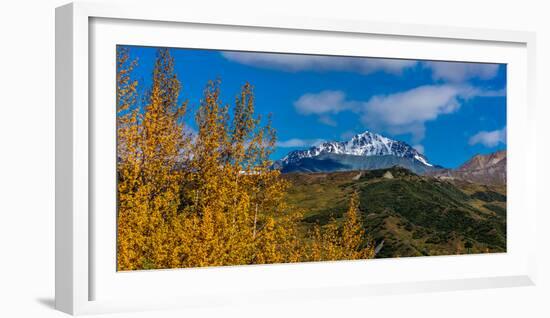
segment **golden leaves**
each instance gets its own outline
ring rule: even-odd
[[[121,270],[254,264],[365,258],[373,257],[372,246],[364,244],[366,237],[360,222],[357,196],[353,197],[341,229],[335,221],[323,227],[317,226],[312,233],[300,229],[301,212],[287,205],[284,197],[289,185],[281,176],[279,171],[270,169],[269,157],[275,145],[275,133],[269,118],[264,126],[260,116],[255,116],[253,87],[247,83],[243,86],[232,107],[222,104],[220,97],[220,81],[210,81],[194,117],[198,132],[191,136],[182,119],[187,114],[187,103],[177,104],[181,85],[174,71],[174,61],[168,49],[159,49],[153,73],[153,80],[146,107],[140,108],[136,102],[137,82],[130,79],[136,62],[130,61],[127,49],[119,49],[117,56],[118,120],[117,136],[118,212],[117,267]]]

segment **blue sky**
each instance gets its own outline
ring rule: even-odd
[[[430,162],[451,168],[457,167],[475,154],[492,152],[506,148],[506,65],[385,59],[375,58],[344,57],[186,49],[172,49],[177,74],[183,87],[179,98],[189,100],[192,109],[196,109],[207,81],[218,78],[222,81],[221,87],[223,103],[232,104],[243,83],[249,82],[254,86],[257,114],[273,113],[273,125],[277,132],[278,145],[272,159],[279,159],[292,150],[307,148],[326,140],[347,140],[354,134],[370,130],[410,144],[425,154]],[[149,87],[156,53],[156,48],[130,46],[130,56],[140,61],[134,74],[144,92]]]

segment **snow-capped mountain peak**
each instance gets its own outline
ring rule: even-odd
[[[318,156],[322,154],[336,154],[360,156],[394,156],[416,160],[427,166],[432,167],[426,157],[411,146],[404,142],[391,139],[376,133],[367,131],[353,136],[349,141],[328,141],[316,146],[310,148],[306,150],[297,150],[291,152],[280,161],[285,165],[294,163],[304,158],[310,158]]]

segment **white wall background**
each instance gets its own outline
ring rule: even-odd
[[[65,315],[53,310],[54,284],[54,8],[67,2],[60,0],[3,1],[0,22],[0,287],[0,317],[61,317]],[[217,0],[180,2],[184,6],[204,6],[230,13],[234,10],[246,10],[250,13],[268,11],[294,16],[308,16],[381,21],[536,31],[538,35],[537,49],[539,126],[538,157],[540,178],[538,190],[539,198],[543,198],[550,187],[544,180],[550,180],[548,169],[550,150],[549,99],[546,93],[550,87],[550,9],[545,7],[546,1],[534,0],[510,1],[484,0],[443,1],[439,0],[331,1],[280,0],[274,1]],[[333,301],[282,304],[273,308],[256,305],[234,307],[202,308],[192,310],[119,314],[112,317],[279,317],[283,316],[322,317],[391,317],[395,316],[424,317],[549,317],[550,283],[550,236],[547,200],[539,199],[539,273],[537,287],[375,297]],[[149,0],[150,5],[162,5],[161,0]]]

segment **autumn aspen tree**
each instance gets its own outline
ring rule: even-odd
[[[136,104],[138,81],[132,80],[131,75],[137,64],[137,60],[130,60],[128,49],[118,47],[117,54],[117,162],[118,187],[117,244],[117,266],[119,270],[138,269],[143,256],[142,249],[144,242],[142,227],[142,221],[146,213],[143,198],[140,193],[142,186],[140,177],[141,157],[140,145],[139,114]]]
[[[179,101],[181,87],[169,49],[159,49],[152,73],[152,83],[145,98],[143,107],[138,106],[138,84],[131,75],[138,62],[130,60],[128,49],[118,48],[117,53],[117,172],[118,176],[117,255],[117,268],[123,270],[213,266],[367,258],[375,256],[367,252],[371,247],[361,225],[357,194],[354,194],[341,224],[334,220],[323,226],[316,226],[312,234],[302,227],[303,212],[288,204],[286,197],[291,183],[272,167],[271,157],[276,146],[276,132],[271,123],[271,116],[260,116],[255,113],[254,86],[245,82],[232,105],[224,104],[221,97],[221,80],[207,82],[202,99],[195,104]],[[186,125],[193,120],[194,130]],[[187,112],[195,114],[190,118],[186,117]]]
[[[361,249],[361,245],[365,239],[365,232],[360,219],[359,202],[359,197],[357,192],[354,192],[351,197],[350,201],[350,205],[344,216],[344,221],[341,238],[342,236],[343,257],[346,259],[356,259],[367,258],[369,255],[371,247],[368,245],[365,249]]]

